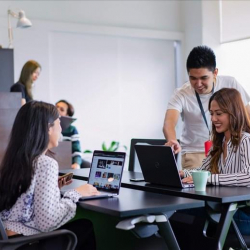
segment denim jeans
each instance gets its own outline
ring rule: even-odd
[[[250,235],[250,214],[246,213],[239,209],[235,214],[234,217],[234,219],[242,235]]]

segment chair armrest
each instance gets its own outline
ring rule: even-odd
[[[6,240],[1,240],[0,243],[0,248],[8,250],[9,249],[14,249],[29,243],[36,241],[48,239],[60,236],[66,236],[68,239],[68,243],[66,247],[65,245],[65,249],[70,250],[75,249],[76,243],[77,245],[77,240],[76,235],[72,232],[68,230],[62,229],[63,230],[58,230],[50,232],[37,234],[29,236],[18,237],[14,238],[10,238]]]

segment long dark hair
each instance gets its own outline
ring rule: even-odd
[[[236,89],[230,88],[223,88],[218,91],[214,93],[211,97],[209,101],[209,111],[211,106],[211,102],[214,100],[217,102],[222,112],[229,114],[229,130],[231,134],[231,142],[233,146],[235,151],[236,151],[240,143],[242,132],[246,132],[250,133],[250,122],[249,117],[244,104],[242,100],[241,95]],[[214,125],[212,125],[212,134],[213,148],[210,153],[212,157],[210,165],[210,169],[212,173],[219,173],[218,167],[218,163],[221,155],[223,151],[222,144],[224,136],[224,133],[220,133],[216,132],[216,129]]]
[[[59,116],[58,111],[54,105],[42,102],[32,101],[22,106],[17,115],[14,122],[10,137],[10,140],[7,149],[0,167],[0,211],[11,208],[22,193],[26,192],[31,184],[31,180],[34,173],[33,164],[37,157],[46,151],[49,143],[49,136],[48,132],[50,127],[54,126],[54,122]]]
[[[41,65],[37,62],[33,60],[30,60],[26,62],[23,67],[20,75],[19,82],[20,82],[25,86],[27,93],[31,100],[32,98],[33,100],[33,96],[31,91],[32,85],[31,75],[32,75],[37,68],[40,68],[41,70]]]

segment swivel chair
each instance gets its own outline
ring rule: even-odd
[[[68,230],[59,230],[46,233],[42,233],[29,236],[23,236],[11,238],[8,238],[8,237],[4,228],[2,220],[0,218],[0,249],[3,250],[12,250],[17,249],[20,247],[24,247],[28,245],[29,245],[29,249],[32,249],[37,250],[38,248],[38,242],[41,241],[46,241],[59,237],[67,238],[67,244],[66,244],[59,250],[74,250],[76,246],[77,242],[77,240],[76,235],[72,232]],[[21,248],[24,249],[26,248]]]

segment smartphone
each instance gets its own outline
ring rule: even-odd
[[[69,172],[71,173],[68,173],[58,177],[58,180],[62,180],[60,179],[65,178],[66,183],[67,182],[70,181],[73,177],[73,173]]]
[[[136,182],[140,182],[145,181],[144,178],[130,178],[130,181]]]

